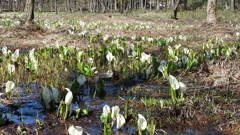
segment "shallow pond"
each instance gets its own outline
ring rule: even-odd
[[[48,112],[53,115],[48,115],[48,113],[44,111],[44,108],[40,101],[40,95],[39,91],[40,87],[36,85],[32,85],[30,86],[20,86],[14,94],[12,101],[5,102],[0,104],[0,110],[3,114],[3,118],[7,121],[5,125],[11,124],[21,124],[30,125],[34,126],[36,123],[36,119],[40,120],[44,122],[48,122],[52,120],[56,120],[58,122],[56,115],[56,111],[54,112]],[[103,100],[98,98],[94,98],[88,94],[91,92],[91,88],[83,88],[83,95],[81,95],[81,104],[73,104],[73,112],[80,107],[86,107],[92,112],[89,116],[83,117],[78,120],[81,125],[88,134],[93,135],[97,135],[102,133],[101,123],[99,118],[102,110],[103,106],[107,104],[107,105],[112,106],[119,102],[117,96],[118,91],[119,87],[114,85],[111,83],[105,83],[105,90],[107,95],[106,98],[108,100]],[[186,129],[178,132],[173,131],[168,129],[159,131],[159,130],[155,133],[158,135],[164,135],[165,132],[169,135],[220,135],[222,134],[214,129],[209,129],[207,128],[201,131],[186,127]],[[60,122],[53,127],[46,127],[39,133],[44,134],[62,134],[66,133],[66,128],[65,122],[58,121]],[[136,129],[131,125],[127,125],[120,131],[114,133],[117,135],[134,135]],[[75,117],[69,118],[68,123],[71,123],[72,121],[76,121]],[[159,88],[156,86],[149,86],[153,89]],[[1,101],[2,102],[5,100],[2,96]],[[29,91],[25,90],[29,87]]]

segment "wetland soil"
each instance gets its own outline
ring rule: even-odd
[[[181,35],[188,36],[188,40],[179,42],[183,45],[193,48],[195,48],[211,39],[218,39],[223,41],[226,43],[231,43],[238,42],[240,39],[236,38],[236,32],[240,32],[240,26],[238,26],[238,22],[237,18],[240,19],[240,17],[236,13],[230,17],[226,16],[220,16],[225,19],[219,21],[218,25],[206,25],[204,16],[200,16],[197,22],[194,18],[190,19],[190,17],[183,15],[183,19],[177,21],[169,19],[167,19],[166,15],[167,13],[160,14],[154,13],[146,13],[129,15],[109,14],[88,14],[84,15],[78,14],[74,14],[52,15],[47,13],[45,14],[41,14],[36,18],[46,20],[52,21],[57,20],[69,20],[73,18],[78,19],[87,23],[96,22],[101,22],[103,26],[109,24],[117,24],[126,23],[129,25],[143,24],[146,23],[153,27],[146,30],[125,30],[100,28],[103,35],[113,35],[113,34],[127,37],[138,36],[156,36],[165,38],[178,36]],[[68,28],[53,30],[40,29],[32,31],[20,28],[0,28],[0,45],[2,46],[19,47],[24,48],[41,47],[47,45],[49,46],[58,44],[61,45],[71,45],[80,47],[84,47],[88,44],[85,40],[73,37],[68,34],[67,31]],[[8,17],[9,18],[13,18],[17,16],[9,14],[0,14],[0,18]],[[89,29],[85,28],[87,29],[82,29],[94,33],[96,29]],[[192,13],[194,17],[196,14]],[[159,18],[157,19],[151,19],[153,18]]]

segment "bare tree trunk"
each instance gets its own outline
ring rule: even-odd
[[[58,14],[58,7],[57,0],[55,0],[55,13]]]
[[[114,0],[114,8],[116,12],[117,10],[117,0]]]
[[[39,4],[40,2],[39,7],[39,11],[42,12],[43,10],[43,3],[44,1],[43,0],[39,0]]]
[[[50,8],[51,12],[55,11],[53,10],[54,6],[54,4],[53,0],[50,0]]]
[[[166,0],[167,6],[168,9],[173,8],[172,4],[173,0]]]
[[[166,7],[167,8],[169,8],[169,5],[168,0],[165,1]]]
[[[68,6],[69,12],[72,12],[71,9],[72,11],[71,6],[71,0],[68,0]]]
[[[20,1],[21,7],[21,11],[24,12],[25,8],[25,4],[23,0]]]
[[[2,1],[0,0],[0,14],[2,11]]]
[[[144,6],[143,5],[143,0],[140,0],[140,7],[142,11],[143,9]]]
[[[74,0],[74,11],[78,10],[77,9],[77,2],[78,1]]]
[[[171,7],[174,8],[174,7],[175,3],[174,5],[175,1],[176,0],[171,0]]]
[[[72,2],[73,1],[69,0],[68,1],[69,6],[68,4],[69,8],[69,11],[72,13],[73,12],[72,9],[73,11],[72,6]]]
[[[184,8],[185,11],[187,8],[187,4],[188,0],[183,0]]]
[[[159,7],[159,0],[156,0],[156,10],[157,10],[161,9]]]
[[[226,8],[228,11],[229,7],[228,0],[226,0],[224,2],[225,6],[225,10]]]
[[[15,1],[13,1],[11,2],[12,6],[11,4],[12,10],[14,13],[15,11]]]
[[[178,1],[175,3],[173,3],[173,8],[174,6],[171,18],[173,19],[177,19],[177,14],[180,3],[180,0],[176,0]]]
[[[65,0],[65,12],[67,12],[68,11],[67,6],[67,0]]]
[[[103,13],[105,13],[106,7],[104,1],[105,0],[99,0],[101,6],[102,12]]]
[[[26,0],[25,10],[26,14],[26,18],[25,23],[26,26],[30,24],[33,24],[34,18],[34,0]]]
[[[92,1],[93,0],[91,0],[88,2],[90,11],[92,14],[92,3],[91,5]]]
[[[9,0],[8,2],[8,11],[12,10],[11,9],[11,4]]]
[[[123,13],[123,0],[120,0],[120,12]]]
[[[216,0],[208,0],[207,11],[207,23],[215,24],[217,22],[216,15]]]
[[[150,12],[152,9],[152,0],[149,0]]]
[[[78,4],[78,8],[81,14],[82,14],[82,5],[81,0],[79,0]],[[85,6],[87,6],[86,4]]]
[[[145,0],[145,1],[144,5],[146,11],[147,8],[147,0]]]
[[[231,10],[233,10],[234,12],[235,8],[235,0],[231,0]]]

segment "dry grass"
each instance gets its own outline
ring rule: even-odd
[[[175,20],[169,19],[170,12],[139,12],[128,14],[107,13],[107,14],[88,14],[72,13],[74,14],[66,13],[61,13],[57,15],[53,13],[37,13],[36,19],[47,20],[62,20],[67,21],[71,19],[79,19],[86,22],[101,22],[102,24],[125,23],[132,25],[144,23],[149,23],[152,27],[151,29],[143,30],[138,30],[134,31],[128,30],[104,29],[102,31],[103,34],[113,35],[112,34],[130,37],[135,35],[144,36],[158,36],[167,38],[168,37],[182,35],[186,35],[189,39],[185,42],[179,42],[182,44],[193,48],[204,43],[210,39],[222,40],[228,43],[237,42],[235,33],[240,31],[240,26],[238,26],[240,19],[239,12],[234,13],[227,11],[219,11],[219,23],[214,26],[205,25],[205,10],[200,10],[198,11],[179,12],[179,20]],[[79,39],[74,38],[66,34],[65,30],[49,31],[40,31],[32,32],[24,30],[18,29],[0,29],[0,42],[2,46],[9,45],[7,46],[32,47],[41,46],[45,44],[53,45],[59,43],[63,45],[70,45],[83,46],[87,43]],[[16,16],[12,13],[2,13],[0,17],[4,18],[8,17],[9,18]],[[92,31],[91,29],[88,31]]]

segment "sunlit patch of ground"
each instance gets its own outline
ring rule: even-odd
[[[167,37],[183,35],[188,37],[186,41],[181,41],[180,43],[187,46],[194,48],[206,42],[210,39],[217,39],[219,42],[224,41],[227,43],[237,42],[236,33],[240,31],[239,21],[238,10],[234,13],[228,11],[222,12],[224,11],[219,12],[219,22],[216,26],[206,25],[205,22],[205,15],[203,10],[199,10],[197,11],[192,11],[180,13],[179,16],[180,19],[177,21],[169,19],[169,12],[158,12],[160,13],[152,12],[150,13],[138,12],[131,14],[116,14],[112,13],[102,14],[83,14],[75,13],[71,14],[67,13],[61,13],[57,15],[53,13],[39,13],[35,19],[43,20],[52,21],[60,20],[64,22],[67,22],[72,19],[79,20],[83,21],[87,23],[97,22],[101,22],[103,26],[109,24],[127,24],[131,25],[142,24],[148,24],[152,27],[150,29],[142,30],[128,30],[110,29],[102,28],[100,29],[102,34],[114,35],[119,35],[128,37],[137,36],[135,35],[144,36],[154,36]],[[17,46],[24,47],[24,46],[31,47],[40,47],[45,44],[52,45],[59,43],[63,45],[68,45],[83,46],[88,44],[80,39],[77,39],[72,36],[67,35],[67,27],[61,30],[59,29],[53,31],[45,30],[40,30],[33,32],[31,32],[16,28],[12,29],[6,29],[0,28],[0,41],[1,45]],[[17,17],[13,15],[15,14],[7,13],[0,14],[0,18],[8,17],[11,18]],[[95,29],[89,29],[86,31],[95,31]]]

